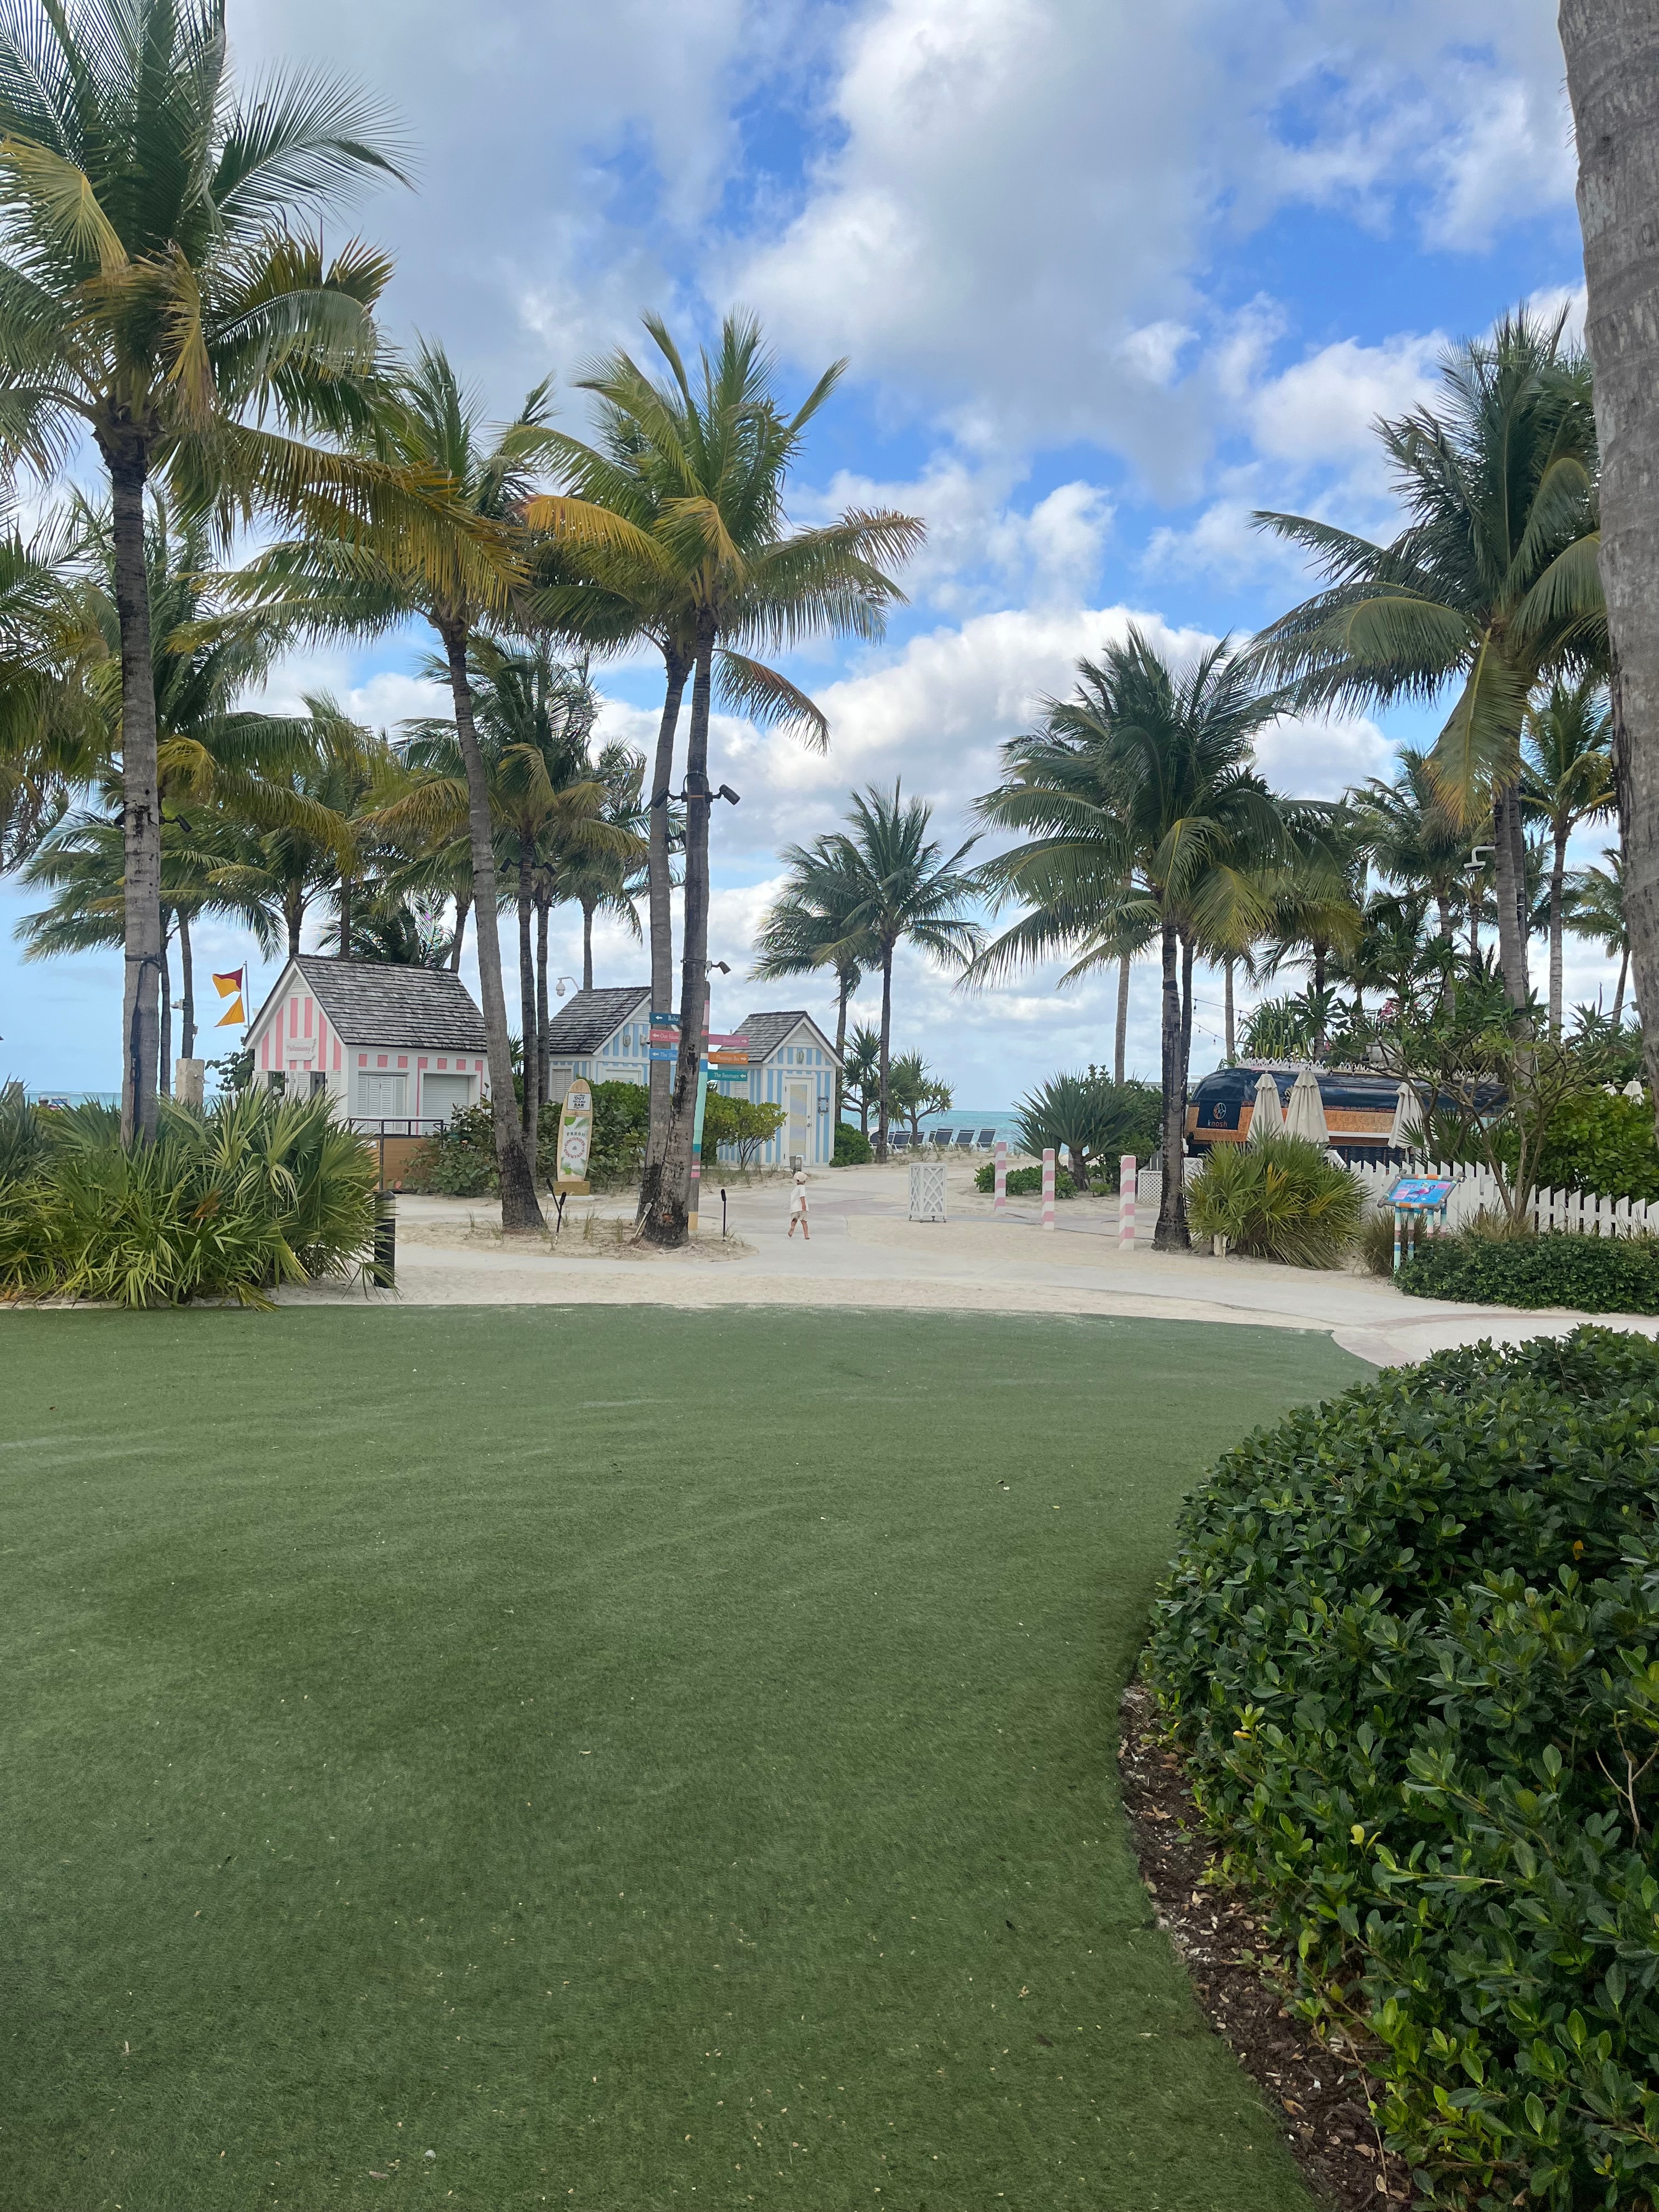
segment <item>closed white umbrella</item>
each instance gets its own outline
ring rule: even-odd
[[[1258,1077],[1248,1141],[1255,1144],[1283,1132],[1284,1120],[1277,1083],[1273,1074],[1265,1071]]]
[[[1403,1080],[1399,1088],[1395,1115],[1388,1142],[1390,1149],[1412,1150],[1419,1144],[1423,1133],[1421,1103],[1414,1085]]]
[[[1285,1133],[1316,1144],[1322,1152],[1328,1146],[1329,1137],[1317,1079],[1310,1067],[1300,1070],[1293,1085],[1285,1119]]]

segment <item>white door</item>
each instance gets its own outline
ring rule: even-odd
[[[799,1155],[804,1158],[811,1158],[811,1150],[812,1085],[809,1082],[792,1080],[787,1083],[787,1116],[786,1156]]]
[[[447,1121],[453,1112],[468,1105],[471,1099],[471,1079],[465,1074],[428,1073],[422,1077],[421,1086],[421,1113],[423,1119],[441,1119]]]

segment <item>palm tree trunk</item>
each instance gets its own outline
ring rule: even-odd
[[[655,750],[649,794],[647,881],[652,1013],[667,1014],[673,1003],[671,866],[668,803],[678,722],[690,666],[690,658],[674,646],[664,646],[666,686]],[[661,1183],[667,1137],[672,1080],[668,1061],[648,1060],[649,1121],[637,1217],[641,1224],[655,1205]]]
[[[353,885],[349,872],[342,870],[337,893],[338,930],[338,957],[346,960],[351,957],[352,902]]]
[[[1620,1025],[1622,1019],[1622,1009],[1631,959],[1630,947],[1627,943],[1622,951],[1613,1011],[1613,1020],[1615,1030]]]
[[[595,908],[592,901],[582,901],[583,924],[582,987],[586,992],[594,988],[593,974],[592,930]],[[666,1063],[650,1063],[647,1066],[661,1066],[666,1073]]]
[[[171,1095],[172,1024],[171,974],[167,954],[167,944],[171,921],[170,910],[164,906],[161,909],[161,947],[159,973],[159,1060],[157,1077],[158,1096],[167,1097]]]
[[[538,896],[536,901],[537,915],[536,982],[536,1039],[538,1106],[548,1103],[550,1087],[550,1008],[548,988],[548,954],[550,902],[545,896]],[[532,1148],[538,1145],[538,1130],[532,1133]]]
[[[98,434],[111,478],[114,591],[120,639],[125,939],[121,1133],[123,1143],[153,1138],[157,1123],[156,1090],[160,1043],[159,980],[161,958],[161,841],[156,726],[149,587],[144,542],[144,499],[149,456],[140,438]]]
[[[1185,1215],[1183,1176],[1184,1127],[1186,1103],[1182,1042],[1182,1013],[1178,960],[1179,941],[1176,923],[1166,920],[1162,933],[1161,1073],[1162,1077],[1162,1191],[1154,1240],[1155,1249],[1184,1250],[1190,1248]]]
[[[1519,800],[1513,788],[1494,797],[1493,808],[1500,969],[1511,1008],[1518,1014],[1526,1006],[1528,994],[1525,939],[1520,918],[1524,873],[1516,872],[1516,834],[1519,826]]]
[[[710,804],[706,771],[712,686],[713,624],[705,618],[700,624],[687,750],[684,927],[678,1048],[658,1175],[640,1228],[650,1242],[669,1246],[682,1246],[687,1240],[691,1157],[706,996]],[[652,919],[654,991],[655,981],[656,917],[653,902]],[[653,811],[652,838],[657,836],[656,814],[666,813],[660,807]],[[663,824],[664,858],[666,861],[666,821]],[[672,762],[672,730],[666,738]]]
[[[537,1008],[532,927],[532,863],[528,852],[521,845],[518,872],[516,905],[519,950],[522,1085],[520,1127],[532,1161],[539,1102],[538,1095],[538,1062]]]
[[[187,1059],[195,1057],[196,1035],[195,1004],[193,980],[193,953],[189,915],[182,908],[176,913],[181,981],[181,1055]]]
[[[1236,1059],[1235,979],[1236,957],[1230,954],[1224,958],[1224,1048],[1227,1064],[1231,1066]]]
[[[1182,951],[1181,1066],[1183,1092],[1187,1084],[1190,1066],[1193,1011],[1193,979],[1194,951],[1191,941],[1183,939]]]
[[[1659,234],[1651,216],[1659,201],[1659,32],[1650,0],[1561,0],[1559,20],[1579,157],[1578,197],[1587,280],[1587,341],[1594,368],[1594,400],[1600,455],[1601,569],[1610,642],[1613,762],[1626,869],[1625,913],[1638,1006],[1645,1014],[1659,1006],[1659,634],[1652,613],[1659,595],[1659,516],[1653,489],[1659,478],[1659,398],[1653,371],[1654,332],[1659,326]],[[1646,1023],[1648,1072],[1659,1103],[1659,1021]]]
[[[288,943],[288,957],[290,961],[297,958],[300,953],[304,911],[303,887],[291,883],[286,889],[284,896],[284,909]]]
[[[848,1000],[854,985],[850,971],[842,969],[838,975],[838,1005],[836,1046],[836,1063],[834,1081],[832,1152],[836,1135],[841,1127],[843,1097],[842,1064],[844,1054]]]
[[[1437,891],[1435,895],[1440,936],[1449,942],[1453,939],[1453,925],[1449,896]],[[1449,965],[1443,981],[1442,997],[1443,1013],[1449,1020],[1455,1015],[1456,989],[1454,969]]]
[[[875,1154],[878,1163],[885,1164],[888,1157],[890,1052],[891,1018],[891,981],[893,947],[884,943],[882,952],[882,994],[878,1060],[878,1125]]]
[[[1563,1025],[1563,912],[1565,860],[1569,830],[1567,823],[1559,823],[1556,827],[1549,897],[1549,1019],[1551,1037],[1559,1039]]]
[[[449,964],[452,972],[459,972],[468,912],[471,902],[470,895],[457,895],[455,902],[456,917]]]
[[[1120,1086],[1124,1083],[1125,1075],[1131,957],[1127,952],[1120,957],[1115,1019],[1114,1066],[1114,1082]]]
[[[542,1230],[544,1225],[516,1110],[497,922],[497,887],[488,777],[472,714],[472,699],[466,669],[466,628],[453,621],[441,626],[449,672],[457,730],[465,765],[469,799],[469,823],[477,957],[491,1090],[492,1120],[501,1186],[503,1233],[520,1234]]]

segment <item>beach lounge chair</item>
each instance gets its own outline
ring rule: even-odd
[[[994,1127],[980,1129],[976,1141],[976,1148],[982,1150],[993,1149],[996,1133]]]
[[[890,1149],[895,1152],[908,1149],[909,1143],[909,1132],[902,1128],[890,1128],[889,1136]]]
[[[959,1131],[956,1139],[956,1148],[971,1150],[974,1146],[974,1133],[971,1127],[966,1127]]]
[[[943,1148],[951,1145],[952,1133],[949,1128],[936,1127],[926,1133],[927,1141],[931,1142],[936,1148]]]

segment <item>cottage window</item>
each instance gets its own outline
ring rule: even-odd
[[[360,1074],[359,1114],[370,1119],[402,1118],[408,1114],[406,1075],[366,1071]]]

